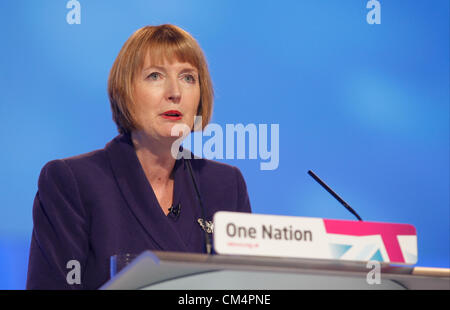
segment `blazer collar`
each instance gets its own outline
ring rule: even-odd
[[[105,149],[108,155],[114,176],[125,200],[130,209],[149,236],[162,250],[173,251],[187,250],[186,244],[179,238],[175,237],[179,235],[175,228],[169,221],[171,221],[164,213],[160,207],[156,197],[150,184],[147,179],[137,156],[130,136],[122,134],[116,137],[106,145]],[[182,188],[180,182],[182,178],[184,167],[183,160],[177,160],[174,167],[174,190],[173,205],[179,204]]]

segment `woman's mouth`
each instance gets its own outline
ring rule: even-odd
[[[180,111],[176,110],[170,110],[161,114],[162,117],[169,120],[180,120],[182,117],[182,113]]]

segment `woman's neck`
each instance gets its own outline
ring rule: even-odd
[[[130,135],[138,158],[150,183],[152,184],[165,185],[173,178],[172,173],[175,163],[175,159],[172,155],[171,151],[172,141],[159,141],[151,138],[141,132],[134,132]]]

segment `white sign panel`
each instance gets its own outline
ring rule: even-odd
[[[216,252],[220,254],[290,257],[324,259],[335,259],[361,261],[375,260],[385,262],[394,262],[402,264],[415,264],[417,260],[417,240],[415,228],[411,225],[354,221],[331,220],[318,218],[255,214],[223,211],[215,213],[214,220],[214,247]]]

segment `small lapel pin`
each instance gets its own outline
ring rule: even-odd
[[[200,217],[197,221],[203,230],[209,234],[212,234],[213,232],[213,222],[211,221],[205,221],[201,218]]]

